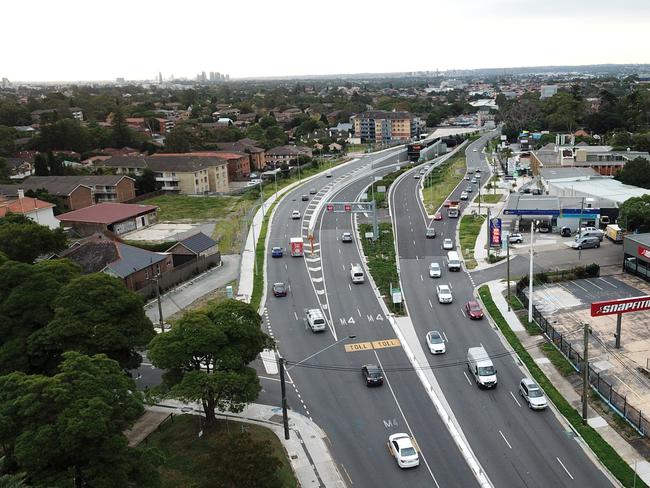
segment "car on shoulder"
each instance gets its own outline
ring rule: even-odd
[[[432,278],[437,278],[441,277],[441,268],[438,262],[431,262],[429,268],[429,276]]]
[[[523,242],[523,237],[521,233],[513,233],[509,235],[508,239],[509,243],[514,244],[519,244]]]
[[[301,215],[299,210],[293,210],[292,212],[291,219],[296,220],[296,219],[300,219]]]
[[[466,303],[465,307],[465,311],[468,317],[473,320],[480,320],[484,318],[484,314],[480,305],[477,300],[471,300]]]
[[[436,232],[434,227],[427,227],[425,233],[425,237],[428,238],[435,238],[436,236]]]
[[[332,176],[332,172],[330,171],[328,171],[325,176],[327,177],[325,178],[331,178]]]
[[[454,247],[452,239],[448,238],[446,238],[443,240],[443,244],[442,246],[444,250],[453,250]]]
[[[271,253],[272,258],[279,258],[283,257],[283,249],[280,247],[273,247]]]
[[[461,200],[468,200],[468,196],[469,197],[467,192],[462,192],[459,198]]]
[[[431,354],[444,354],[446,351],[446,347],[445,342],[442,336],[439,331],[429,331],[426,335],[426,342]]]
[[[364,378],[367,386],[381,386],[383,383],[383,375],[382,371],[380,367],[374,364],[367,364],[362,366],[361,371]]]
[[[389,436],[388,443],[388,447],[391,454],[396,460],[399,467],[403,469],[407,468],[416,467],[419,465],[419,455],[414,443],[408,434],[404,433],[396,433]]]
[[[309,196],[305,194],[304,193],[301,197],[302,202],[303,201],[307,201],[309,200]]]
[[[436,287],[437,294],[439,303],[452,303],[453,297],[451,290],[449,286],[444,284],[441,284]]]
[[[530,409],[537,410],[542,410],[547,407],[548,403],[544,393],[541,389],[532,379],[525,377],[520,381],[519,390],[520,395],[525,399]]]
[[[282,282],[278,282],[273,284],[273,295],[276,297],[283,297],[287,296],[287,290],[286,285]]]
[[[343,232],[341,236],[341,242],[348,243],[353,242],[353,237],[351,232]]]
[[[439,212],[438,212],[434,215],[433,220],[438,221],[442,220],[442,214]]]

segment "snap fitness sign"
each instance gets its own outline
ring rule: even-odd
[[[591,305],[591,316],[593,317],[632,312],[641,311],[650,309],[650,296],[642,296],[640,297],[630,298],[606,301],[593,302]]]

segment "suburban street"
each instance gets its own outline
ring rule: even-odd
[[[531,411],[519,397],[517,387],[524,373],[487,320],[473,321],[466,316],[463,308],[467,301],[474,298],[474,283],[485,281],[487,275],[503,278],[504,266],[470,275],[463,271],[456,273],[447,271],[447,251],[441,247],[443,238],[452,238],[456,249],[458,219],[447,219],[445,211],[442,222],[434,222],[437,233],[436,239],[425,239],[424,230],[428,224],[419,199],[417,188],[421,180],[415,180],[410,173],[406,175],[391,186],[391,203],[393,223],[397,238],[402,289],[413,324],[423,343],[427,330],[436,329],[445,334],[447,351],[444,356],[430,356],[430,366],[444,395],[470,444],[494,486],[530,486],[538,487],[561,486],[611,486],[610,480],[594,464],[565,422],[559,421],[552,409],[540,412]],[[490,355],[498,372],[498,387],[489,391],[479,390],[468,372],[466,362],[468,348],[482,345]],[[468,168],[481,168],[482,183],[489,179],[489,169],[481,151],[490,136],[484,136],[466,147]],[[453,304],[438,304],[435,287],[438,283],[449,284],[453,292]],[[441,278],[429,279],[428,268],[431,262],[438,262],[443,270]],[[451,195],[456,201],[467,182],[463,181]]]
[[[352,231],[351,215],[325,212],[315,229],[315,252],[312,256],[307,242],[305,258],[293,258],[287,254],[281,259],[268,259],[267,286],[281,280],[289,286],[289,296],[281,298],[267,297],[265,315],[268,328],[278,343],[279,350],[289,362],[287,372],[298,399],[289,406],[314,419],[328,435],[334,457],[350,486],[477,486],[476,480],[435,410],[431,401],[414,371],[409,370],[409,361],[396,339],[392,328],[368,282],[358,285],[350,284],[349,265],[362,261],[356,243],[340,243],[341,232]],[[312,215],[315,203],[302,201],[300,197],[309,188],[319,189],[316,199],[328,190],[328,180],[323,176],[295,190],[279,204],[272,222],[268,246],[288,247],[289,237],[306,236],[307,218]],[[353,201],[371,181],[371,171],[388,165],[405,156],[403,149],[390,152],[391,156],[370,168],[369,163],[383,157],[385,153],[365,157],[356,163],[333,171],[334,191],[327,201]],[[399,468],[387,449],[388,435],[405,431],[415,439],[420,451],[420,467],[406,471]],[[383,387],[367,388],[361,375],[361,366],[368,363],[378,364],[385,369],[400,367],[402,371],[386,373]],[[304,320],[305,309],[320,308],[328,319],[328,331],[316,335],[308,329]],[[377,346],[363,351],[347,352],[344,345],[383,341],[397,347]],[[349,174],[345,180],[337,180],[343,174],[364,166],[358,175]],[[292,220],[289,216],[293,210],[300,210],[303,220]],[[395,169],[380,169],[379,174]]]

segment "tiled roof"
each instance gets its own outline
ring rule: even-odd
[[[58,216],[59,220],[66,222],[75,222],[98,223],[107,225],[125,220],[154,211],[159,207],[150,205],[115,203],[106,202],[65,213]]]
[[[27,197],[23,197],[15,200],[7,201],[0,200],[0,217],[4,217],[8,213],[27,214],[39,209],[49,208],[53,208],[55,205],[49,202],[46,202],[35,198]]]
[[[212,239],[208,236],[201,232],[199,232],[178,242],[176,245],[181,244],[189,250],[197,254],[198,254],[209,249],[218,243]]]
[[[226,160],[215,155],[207,156],[201,156],[196,153],[184,153],[182,154],[158,154],[150,156],[133,156],[113,157],[107,160],[95,163],[97,166],[139,168],[148,168],[155,172],[194,172],[208,168],[227,164]]]

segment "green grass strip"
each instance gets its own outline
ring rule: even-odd
[[[461,219],[459,229],[459,243],[463,256],[465,260],[465,264],[468,269],[474,269],[478,264],[474,258],[474,250],[477,238],[480,232],[482,224],[485,222],[486,217],[477,215],[464,215]]]
[[[264,217],[259,235],[257,239],[255,250],[256,269],[255,269],[253,281],[253,291],[252,291],[250,304],[257,310],[259,308],[262,296],[264,284],[264,266],[266,249],[265,244],[269,221],[274,209],[280,198],[271,205]]]
[[[581,416],[557,390],[520,342],[496,306],[487,285],[479,287],[479,294],[487,311],[511,346],[523,361],[537,383],[542,387],[548,397],[573,427],[582,437],[605,467],[626,487],[648,487],[637,475],[635,481],[635,475],[633,470],[609,444],[591,426],[583,424]]]

